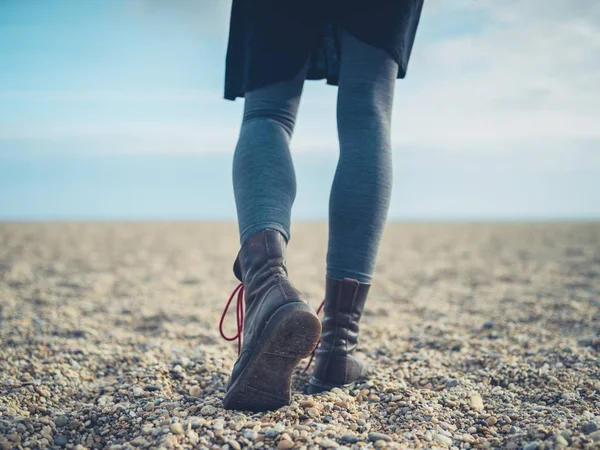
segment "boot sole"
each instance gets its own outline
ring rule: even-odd
[[[308,305],[299,302],[295,302],[279,307],[268,321],[257,342],[248,362],[236,380],[228,390],[223,400],[224,409],[248,410],[257,412],[277,409],[291,402],[291,379],[295,368],[302,359],[310,356],[319,341],[321,330],[320,320]]]

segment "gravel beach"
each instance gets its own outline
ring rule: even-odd
[[[238,450],[242,448],[310,449],[407,448],[496,448],[509,449],[600,448],[600,223],[512,224],[388,224],[363,322],[359,350],[370,365],[370,378],[354,386],[313,397],[301,393],[309,375],[297,368],[292,405],[265,414],[222,410],[221,402],[238,347],[219,338],[218,324],[224,303],[237,283],[231,268],[238,249],[237,227],[232,223],[87,223],[23,224],[0,223],[0,448],[132,449],[137,448]],[[288,254],[289,276],[316,308],[323,295],[327,228],[325,224],[294,224]],[[235,308],[227,318],[228,331],[235,332]]]

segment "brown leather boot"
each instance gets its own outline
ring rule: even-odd
[[[320,344],[315,353],[316,362],[313,374],[307,386],[307,393],[313,394],[329,390],[333,388],[348,385],[367,376],[367,366],[365,362],[354,355],[357,346],[359,330],[358,324],[363,312],[370,284],[360,283],[356,280],[350,279],[339,280],[327,277],[326,282],[326,292],[324,304],[324,317],[322,323],[322,332]]]
[[[238,298],[238,336],[243,331],[243,342],[229,382],[223,404],[226,409],[261,411],[276,409],[290,403],[291,379],[293,371],[300,360],[310,355],[317,344],[321,331],[321,324],[314,310],[294,287],[288,278],[285,257],[286,243],[282,234],[275,230],[267,229],[248,238],[240,250],[234,264],[234,273],[241,282],[245,301],[245,314],[241,294]]]

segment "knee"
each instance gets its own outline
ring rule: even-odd
[[[338,130],[341,138],[346,135],[352,135],[365,132],[375,137],[379,136],[382,137],[390,134],[391,124],[391,107],[388,100],[377,96],[365,95],[364,90],[362,95],[354,97],[350,95],[343,99],[341,97],[337,108],[337,120]]]
[[[295,124],[295,111],[291,110],[284,105],[273,102],[267,102],[263,101],[257,102],[248,101],[248,98],[243,117],[243,121],[242,126],[259,122],[267,122],[274,123],[281,127],[289,137],[293,132]]]

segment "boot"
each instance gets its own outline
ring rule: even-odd
[[[330,390],[334,387],[340,387],[348,385],[367,376],[367,366],[365,362],[354,355],[357,346],[359,330],[358,324],[363,312],[370,284],[360,283],[356,280],[350,279],[339,280],[327,277],[326,282],[326,293],[324,303],[324,317],[322,323],[322,334],[320,344],[315,353],[316,362],[313,374],[307,386],[307,393],[312,394]]]
[[[318,342],[321,331],[321,324],[314,310],[288,279],[285,256],[286,246],[285,238],[279,231],[268,229],[249,237],[242,246],[234,264],[234,274],[240,280],[245,298],[245,314],[242,295],[238,295],[238,336],[233,337],[240,339],[243,330],[243,341],[227,387],[223,403],[225,409],[260,411],[272,410],[291,403],[291,379],[294,369],[300,360],[310,355]]]

